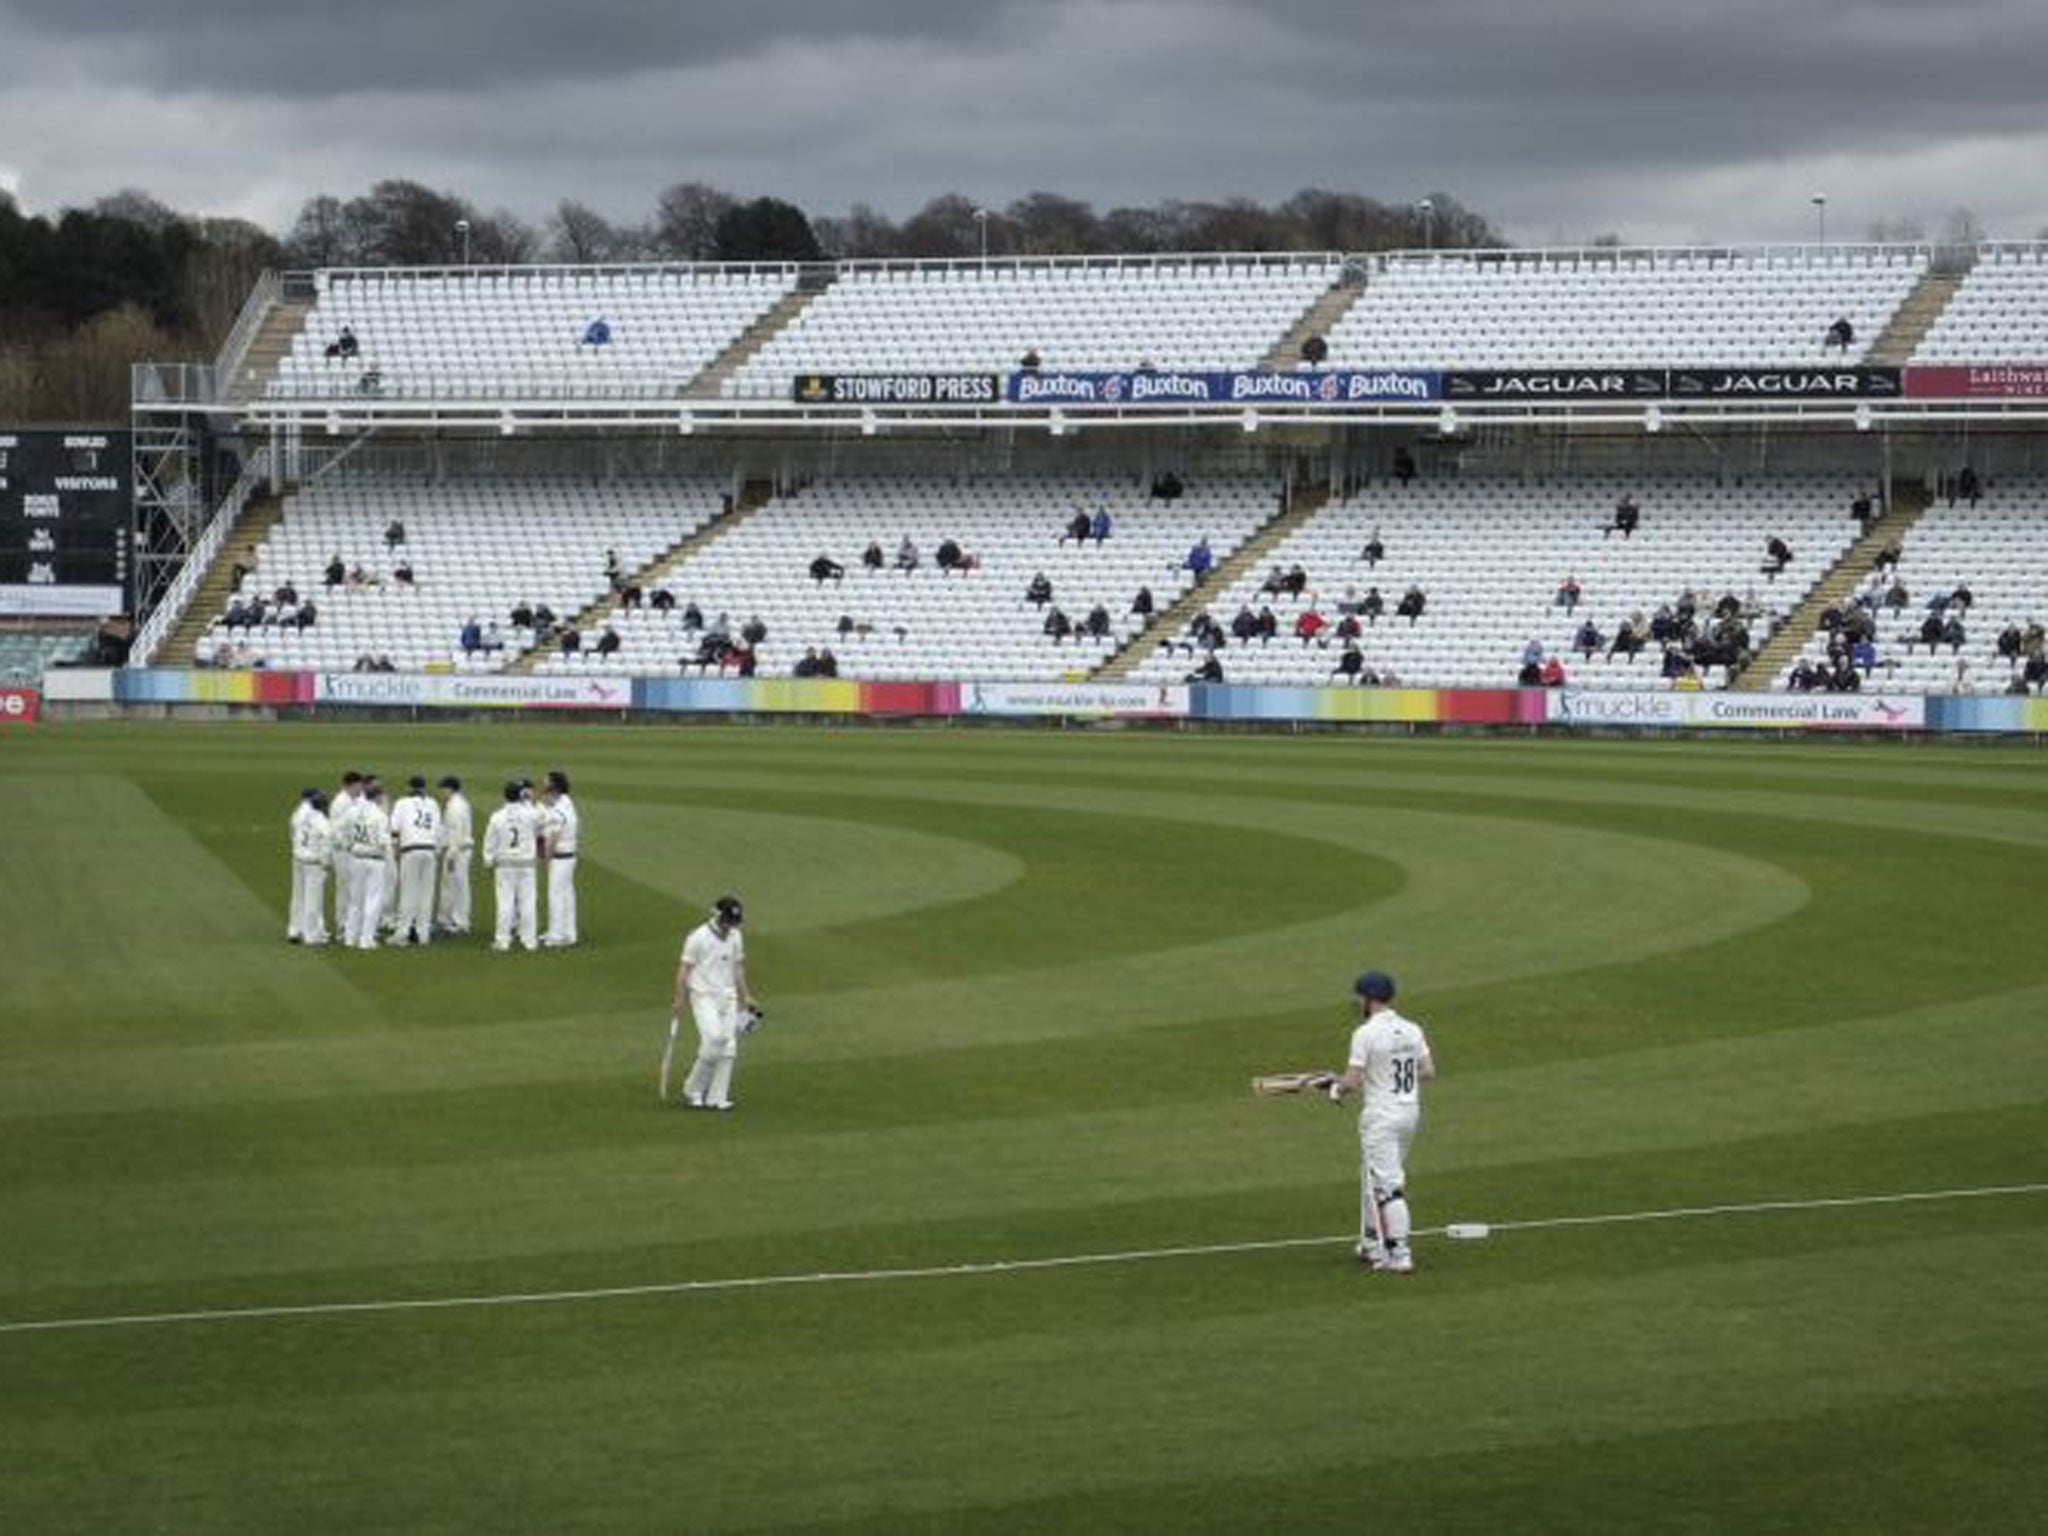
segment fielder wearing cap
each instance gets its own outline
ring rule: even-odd
[[[538,837],[537,811],[526,802],[521,782],[515,779],[504,784],[504,804],[489,818],[483,843],[483,863],[495,873],[496,927],[493,948],[500,953],[510,949],[514,936],[529,950],[537,948],[537,915],[535,903],[535,865]]]
[[[540,810],[547,871],[548,923],[540,942],[547,947],[570,947],[578,942],[575,876],[580,840],[580,815],[571,797],[569,776],[558,769],[546,774]]]
[[[1348,1092],[1361,1091],[1361,1239],[1357,1250],[1360,1261],[1373,1271],[1405,1274],[1412,1270],[1411,1217],[1405,1194],[1405,1161],[1419,1123],[1421,1084],[1435,1078],[1435,1066],[1423,1029],[1394,1010],[1396,984],[1387,973],[1370,969],[1359,976],[1353,986],[1362,1021],[1352,1032],[1348,1067],[1332,1086],[1331,1096],[1340,1100]]]
[[[391,830],[398,854],[398,907],[397,940],[400,944],[426,945],[431,936],[441,812],[439,806],[426,792],[426,779],[417,773],[408,779],[409,793],[395,803],[391,815]]]
[[[463,794],[461,780],[453,774],[441,777],[437,787],[444,791],[440,832],[438,839],[440,873],[436,926],[446,934],[468,934],[471,924],[470,864],[474,847],[473,811]]]
[[[672,999],[673,1017],[679,1018],[687,1001],[700,1038],[699,1051],[683,1088],[686,1107],[724,1111],[732,1108],[730,1092],[741,1025],[740,1010],[758,1007],[748,985],[741,929],[745,913],[738,897],[724,896],[715,903],[709,920],[690,932],[683,946]]]
[[[325,919],[326,882],[330,856],[330,824],[324,812],[327,801],[318,787],[303,788],[300,803],[294,810],[289,821],[289,838],[293,867],[287,938],[289,942],[320,946],[328,941]]]

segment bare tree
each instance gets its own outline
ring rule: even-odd
[[[838,259],[857,260],[882,259],[897,255],[901,250],[900,232],[895,223],[866,203],[855,203],[843,217],[816,219],[813,223],[821,248],[829,255]]]
[[[666,259],[688,261],[712,260],[718,248],[718,224],[738,203],[732,195],[700,183],[690,182],[675,184],[661,194],[649,233],[652,252]]]
[[[556,260],[583,264],[630,260],[636,253],[637,240],[631,233],[620,230],[586,205],[566,198],[559,205],[548,226],[547,251]]]
[[[1944,228],[1943,242],[1953,245],[1974,245],[1982,242],[1986,237],[1986,231],[1981,221],[1974,211],[1966,207],[1956,207],[1949,215]]]
[[[1090,204],[1041,190],[1012,203],[1002,216],[1006,234],[1012,235],[1015,250],[1024,254],[1089,254],[1101,249],[1101,223]]]
[[[955,258],[976,255],[980,244],[980,230],[974,217],[978,203],[958,192],[936,196],[902,225],[901,232],[902,255],[929,258]]]

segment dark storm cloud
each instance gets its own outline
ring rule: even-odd
[[[1619,230],[1634,238],[1790,239],[1810,232],[1809,192],[1827,190],[1839,233],[1907,213],[1932,224],[1967,203],[2000,234],[2030,235],[2048,222],[2048,132],[2036,76],[2048,49],[2048,6],[2037,0],[1798,0],[860,0],[784,0],[678,5],[464,0],[420,6],[0,0],[0,174],[39,207],[139,184],[176,203],[285,222],[312,191],[351,193],[384,176],[410,176],[536,217],[570,195],[622,217],[641,217],[662,187],[681,178],[790,197],[818,213],[866,200],[898,215],[949,189],[996,203],[1047,188],[1107,205],[1243,195],[1274,201],[1307,184],[1356,190],[1391,201],[1449,190],[1524,241]]]
[[[129,0],[83,6],[63,0],[4,0],[0,23],[109,50],[145,77],[163,86],[312,97],[367,89],[453,91],[699,66],[750,55],[788,38],[826,44],[847,39],[965,39],[994,32],[1025,0],[859,0],[721,0],[663,4],[658,0],[438,0],[416,7],[371,0],[296,5],[255,0]]]

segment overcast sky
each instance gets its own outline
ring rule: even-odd
[[[1611,230],[1634,242],[1808,238],[1822,192],[1830,237],[1861,237],[1874,220],[1918,219],[1934,233],[1963,205],[1996,237],[2028,238],[2048,228],[2048,0],[925,0],[323,0],[0,0],[0,183],[32,211],[49,212],[134,186],[186,211],[247,217],[282,230],[310,194],[354,195],[382,177],[406,177],[538,220],[567,195],[620,219],[642,218],[664,186],[688,179],[834,214],[861,200],[899,217],[946,190],[998,205],[1039,189],[1115,205],[1244,195],[1269,203],[1311,184],[1402,202],[1440,188],[1492,218],[1516,243],[1576,242]]]

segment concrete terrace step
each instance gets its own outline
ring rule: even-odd
[[[733,507],[642,566],[626,578],[626,585],[639,587],[649,594],[695,554],[723,536],[773,499],[773,485],[767,481],[747,481]],[[566,626],[587,635],[607,624],[619,610],[620,594],[610,592],[574,616]],[[515,656],[498,670],[504,673],[531,674],[552,648],[537,644]]]
[[[1193,615],[1260,561],[1272,549],[1324,508],[1330,498],[1326,486],[1296,491],[1289,508],[1273,517],[1211,571],[1210,577],[1155,613],[1150,623],[1090,673],[1091,681],[1123,681],[1184,627]]]
[[[1923,486],[1895,484],[1890,505],[1817,582],[1744,670],[1731,679],[1729,691],[1757,693],[1770,691],[1780,671],[1796,657],[1818,630],[1820,617],[1829,605],[1844,602],[1868,573],[1875,553],[1889,540],[1902,539],[1924,513],[1931,499]]]

